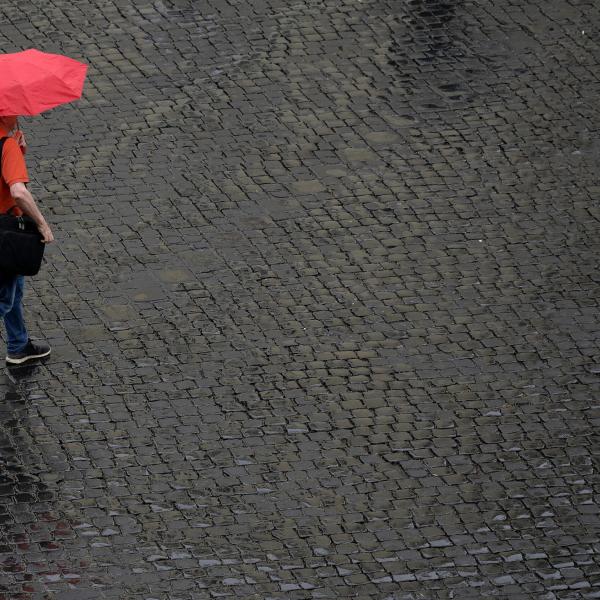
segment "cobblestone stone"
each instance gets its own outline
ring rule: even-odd
[[[42,273],[27,283],[26,310],[30,329],[53,344],[52,360],[31,368],[9,369],[3,381],[0,426],[0,600],[75,599],[200,600],[216,598],[426,600],[448,599],[567,600],[600,598],[598,476],[599,378],[597,116],[600,11],[591,1],[459,2],[455,0],[145,1],[6,0],[0,9],[2,49],[7,52],[33,47],[82,59],[91,64],[83,100],[24,121],[33,191],[54,226],[57,243],[49,248]]]

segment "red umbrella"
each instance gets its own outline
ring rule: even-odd
[[[36,115],[42,112],[81,97],[87,65],[65,56],[41,52],[33,49],[15,53],[0,54],[0,116]]]

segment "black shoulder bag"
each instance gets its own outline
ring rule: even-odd
[[[5,273],[11,275],[25,275],[29,276],[36,275],[40,269],[45,247],[35,221],[27,216],[15,216],[11,214],[16,205],[0,216],[0,273]],[[4,143],[7,138],[3,136],[0,140],[0,159],[2,155]]]

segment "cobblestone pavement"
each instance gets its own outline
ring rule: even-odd
[[[600,423],[598,128],[600,10],[593,0],[438,1],[434,0],[102,0],[3,0],[0,10],[2,52],[34,47],[86,60],[91,65],[84,100],[25,121],[33,191],[49,215],[58,236],[41,274],[28,282],[27,317],[33,336],[46,336],[55,348],[51,360],[32,369],[14,369],[2,375],[0,434],[0,600],[378,599],[600,599],[599,447],[596,426]]]

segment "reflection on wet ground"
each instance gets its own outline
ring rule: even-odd
[[[395,17],[398,22],[403,24],[403,35],[392,39],[390,46],[390,55],[403,55],[413,60],[417,59],[426,63],[433,61],[451,47],[453,34],[460,32],[462,23],[452,23],[456,16],[457,9],[463,5],[462,0],[449,1],[429,0],[409,0],[408,2],[396,4],[400,14]],[[397,59],[390,58],[390,65],[401,66]]]
[[[53,474],[44,460],[36,439],[30,412],[31,402],[23,385],[34,375],[39,366],[35,364],[6,368],[8,379],[3,385],[6,391],[0,405],[0,600],[33,600],[38,594],[52,590],[72,588],[81,580],[80,571],[85,568],[85,561],[80,561],[74,556],[64,556],[64,541],[73,537],[72,525],[66,517],[58,513],[56,491],[44,480],[54,480]]]

